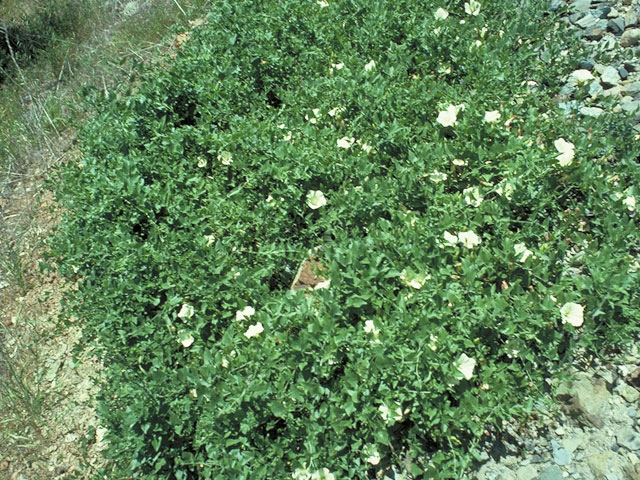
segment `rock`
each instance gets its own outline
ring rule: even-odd
[[[481,467],[478,473],[477,478],[479,480],[517,480],[514,472],[502,465],[498,464],[492,459]]]
[[[570,454],[571,454],[578,449],[581,448],[584,441],[584,435],[576,435],[578,436],[569,437],[563,440],[561,444],[564,449]]]
[[[568,465],[571,461],[571,457],[568,451],[563,448],[559,445],[557,441],[553,440],[551,441],[552,449],[552,454],[553,458],[557,465],[564,466]]]
[[[605,35],[600,41],[597,47],[601,52],[611,51],[612,50],[616,48],[617,44],[616,38],[612,35],[608,34],[610,35]]]
[[[539,476],[539,480],[563,480],[563,472],[559,467],[554,465],[546,468],[541,471]]]
[[[552,12],[558,11],[559,10],[564,6],[564,2],[560,0],[552,0],[549,5],[548,9]]]
[[[578,82],[585,82],[589,80],[593,80],[595,78],[593,75],[589,70],[585,69],[578,69],[580,70],[576,70],[570,74],[570,77],[574,79]],[[575,87],[575,84],[572,85]]]
[[[628,376],[626,380],[633,386],[637,388],[640,388],[640,367],[628,375]],[[625,63],[625,68],[630,71],[635,71],[633,70],[629,70],[629,69]]]
[[[610,88],[618,85],[620,80],[620,76],[618,72],[614,67],[609,66],[604,69],[601,75],[600,79],[602,84],[604,88]]]
[[[533,465],[527,465],[521,467],[516,470],[515,474],[517,480],[532,480],[536,479],[538,475],[537,470]]]
[[[586,15],[579,20],[575,22],[576,25],[584,29],[595,26],[597,22],[597,20],[594,16],[590,15]]]
[[[621,94],[627,96],[634,96],[640,93],[640,81],[636,81],[628,84],[623,87],[621,87]]]
[[[607,22],[607,30],[617,35],[619,35],[623,33],[625,27],[625,23],[623,18],[614,18],[616,19],[612,19]]]
[[[627,449],[631,451],[635,451],[640,450],[640,434],[636,432],[630,427],[623,427],[620,432],[616,433],[616,440],[618,445]]]
[[[640,463],[636,463],[634,464],[628,465],[624,467],[625,474],[626,474],[629,479],[630,480],[640,480]]]
[[[596,107],[590,107],[584,106],[579,109],[579,112],[583,115],[595,118],[599,117],[604,111],[602,108]]]
[[[578,65],[580,70],[581,69],[589,71],[593,70],[595,65],[595,60],[591,57],[580,60],[579,65]]]
[[[626,383],[622,383],[615,388],[616,393],[622,396],[627,402],[632,403],[637,402],[640,397],[640,392],[635,388],[631,386]],[[621,101],[621,107],[627,111],[631,112],[636,108],[639,102],[631,100],[631,97],[624,97],[623,101]],[[635,103],[636,107],[631,107],[628,111],[625,107],[625,105],[631,104]]]
[[[609,467],[610,458],[611,454],[608,452],[604,452],[596,455],[593,455],[587,459],[588,466],[592,473],[594,478],[599,479],[604,479],[607,474]]]
[[[618,9],[614,8],[613,7],[607,16],[607,17],[611,19],[612,18],[617,18],[619,15]]]
[[[582,374],[576,376],[576,379],[572,382],[560,385],[558,392],[558,397],[568,403],[568,413],[585,425],[592,425],[601,428],[604,426],[603,415],[609,399],[610,395],[606,387],[606,383],[601,379],[591,379],[588,375]]]
[[[596,17],[602,19],[607,18],[612,9],[610,6],[604,5],[598,8],[594,13]]]
[[[586,12],[590,9],[591,5],[591,0],[574,0],[571,4],[571,9],[576,12]]]
[[[584,36],[586,39],[595,41],[599,40],[603,37],[604,33],[603,29],[597,26],[593,26],[585,29],[584,34]]]
[[[621,79],[624,80],[628,77],[629,73],[623,66],[620,66],[618,69],[618,73]]]
[[[620,38],[620,45],[625,48],[637,45],[640,40],[640,29],[636,28],[632,28],[624,31]],[[626,18],[625,21],[626,24]]]
[[[634,27],[639,24],[638,23],[638,16],[635,12],[631,11],[630,11],[625,14],[624,18],[625,22],[625,28]]]
[[[570,22],[573,24],[577,24],[575,23],[584,17],[585,17],[585,13],[581,12],[577,12],[572,14],[568,17]]]

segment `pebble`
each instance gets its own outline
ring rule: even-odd
[[[584,29],[587,28],[595,26],[597,22],[597,20],[594,16],[588,15],[586,15],[579,20],[575,22],[576,25]]]
[[[552,454],[553,458],[557,465],[564,466],[568,465],[571,461],[571,456],[568,451],[563,448],[553,439],[551,443],[552,447]]]
[[[630,11],[625,14],[624,19],[625,23],[625,27],[633,27],[637,25],[638,25],[638,16],[635,12]]]
[[[591,6],[591,0],[574,0],[571,5],[572,10],[576,11],[577,12],[585,12],[589,10]]]
[[[627,402],[632,403],[637,402],[640,397],[640,392],[635,388],[625,383],[622,383],[615,389],[616,393],[620,394]],[[627,101],[621,102],[621,105],[635,103],[631,100]],[[630,98],[629,96],[624,98]]]
[[[622,31],[623,33],[625,27],[625,23],[623,18],[616,18],[608,21],[607,26],[607,30],[615,34],[622,34]]]
[[[585,58],[587,59],[582,59],[579,64],[579,68],[582,69],[589,71],[593,70],[595,65],[595,60],[592,58]]]
[[[600,78],[602,86],[605,88],[610,88],[618,85],[620,80],[620,76],[617,69],[611,66],[607,66],[602,73]]]
[[[585,106],[580,108],[579,112],[583,115],[595,118],[599,117],[604,111],[604,109],[597,107],[589,107]]]
[[[627,78],[628,78],[629,72],[622,66],[618,68],[618,73],[621,79],[624,80]]]
[[[584,37],[588,39],[589,40],[599,40],[603,37],[604,33],[603,29],[597,26],[593,26],[585,29],[584,33]]]
[[[553,465],[542,470],[539,476],[539,480],[563,480],[563,473],[561,469],[557,466]]]
[[[620,46],[626,48],[634,46],[638,44],[640,40],[640,29],[636,28],[632,28],[624,31],[620,38]],[[626,19],[625,22],[626,24]]]

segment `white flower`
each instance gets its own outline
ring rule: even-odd
[[[482,45],[482,41],[480,40],[476,40],[474,44],[476,48],[478,48]],[[473,45],[472,46],[473,48]]]
[[[574,78],[574,79],[580,83],[590,80],[594,79],[594,77],[592,73],[588,70],[584,69],[580,69],[571,73],[570,77]]]
[[[519,243],[514,245],[515,254],[520,257],[519,262],[524,263],[528,257],[532,255],[533,253],[531,250],[527,249],[525,244],[523,243]]]
[[[227,166],[233,163],[232,155],[230,152],[226,151],[222,151],[218,154],[217,158],[222,164]]]
[[[366,72],[367,71],[370,71],[375,68],[376,65],[374,60],[371,60],[370,62],[366,64],[364,68]]]
[[[264,330],[263,326],[261,322],[257,322],[255,325],[251,325],[244,334],[245,337],[250,338],[257,336],[264,331]]]
[[[458,242],[458,236],[454,235],[447,231],[445,231],[443,236],[446,242],[451,245],[456,245]]]
[[[332,117],[338,116],[344,112],[346,108],[342,107],[334,107],[334,108],[328,111],[328,115]]]
[[[325,0],[321,0],[316,3],[322,8],[325,8],[329,6],[328,2],[324,1]]]
[[[496,193],[510,200],[515,188],[512,182],[508,181],[505,179],[499,183],[496,189]]]
[[[452,159],[452,164],[456,166],[466,166],[467,164],[468,163],[464,160],[460,159],[454,159],[453,161]]]
[[[438,337],[432,334],[430,334],[429,342],[427,345],[432,351],[436,351],[437,349],[437,345]]]
[[[336,64],[332,64],[332,68],[335,68],[337,70],[342,70],[340,69],[344,68],[344,63],[338,63]]]
[[[199,168],[203,168],[207,166],[207,160],[199,156],[197,166]]]
[[[575,303],[570,302],[565,304],[561,307],[560,311],[562,319],[562,323],[569,323],[575,327],[579,327],[582,326],[584,320],[583,317],[584,307],[580,305]]]
[[[571,164],[574,157],[574,145],[570,142],[565,141],[562,137],[554,141],[554,145],[556,149],[560,154],[556,157],[559,162],[560,166],[567,166]]]
[[[486,111],[484,117],[484,121],[487,123],[492,123],[496,122],[500,119],[501,115],[499,111],[495,110],[493,111]]]
[[[391,423],[392,420],[400,423],[403,419],[403,414],[401,405],[396,401],[396,408],[393,415],[391,411],[385,404],[380,405],[378,409],[380,412],[381,416],[386,423]]]
[[[372,465],[377,465],[380,463],[381,459],[379,452],[375,448],[371,448],[373,449],[370,449],[371,453],[367,459],[365,460]]]
[[[221,361],[221,366],[224,368],[228,368],[229,364],[229,363],[228,359],[223,357]]]
[[[197,399],[197,393],[196,389],[192,388],[189,392],[191,396],[195,399]]]
[[[431,181],[435,183],[439,183],[446,180],[449,176],[445,173],[442,173],[436,170],[437,171],[432,172],[428,175]]]
[[[442,126],[447,127],[454,126],[457,122],[457,117],[458,109],[455,105],[450,105],[446,110],[440,111],[436,121],[442,125]]]
[[[371,320],[367,320],[365,321],[364,332],[366,333],[370,333],[374,335],[374,336],[378,336],[380,332],[380,330],[376,328],[374,322]]]
[[[344,137],[342,138],[337,140],[337,146],[341,148],[347,149],[351,147],[354,143],[356,138],[352,137]]]
[[[459,357],[454,364],[455,368],[463,375],[465,379],[470,380],[473,375],[473,371],[475,367],[476,363],[475,359],[469,357],[463,352]]]
[[[373,147],[365,143],[362,143],[361,147],[363,151],[364,151],[367,153],[371,153]]]
[[[480,244],[482,240],[472,231],[467,231],[465,232],[460,232],[458,235],[458,239],[466,248],[470,249]]]
[[[483,198],[478,187],[474,186],[475,187],[470,187],[463,190],[464,197],[466,204],[472,206],[477,207],[483,202]]]
[[[438,8],[435,13],[434,16],[437,20],[445,20],[449,15],[448,11],[442,8]]]
[[[289,143],[292,139],[292,131],[288,131],[288,132],[283,138],[284,141],[289,141]]]
[[[465,2],[465,12],[470,15],[476,16],[478,15],[480,11],[481,5],[477,0],[470,0],[469,2]]]
[[[178,318],[191,318],[194,314],[194,307],[186,303],[182,305],[181,309],[178,314]]]
[[[243,310],[236,311],[235,317],[237,322],[238,321],[243,321],[243,320],[252,316],[256,313],[254,308],[250,306],[246,306]]]
[[[307,195],[307,203],[308,207],[315,210],[323,206],[327,203],[326,199],[322,191],[317,190],[315,191],[309,191]]]
[[[194,338],[191,333],[187,332],[181,332],[179,336],[179,341],[185,349],[191,346],[194,342]]]
[[[634,196],[628,196],[623,200],[623,204],[626,206],[629,211],[634,211],[636,207],[636,200]]]
[[[415,289],[419,289],[431,278],[429,274],[423,273],[419,273],[417,274],[409,272],[405,268],[401,273],[400,278],[402,282],[406,285],[411,287]]]

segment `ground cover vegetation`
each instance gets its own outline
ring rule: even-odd
[[[82,157],[60,169],[53,184],[66,215],[50,245],[52,262],[78,288],[67,297],[66,310],[83,324],[85,341],[105,365],[98,408],[112,464],[102,473],[110,478],[192,479],[376,478],[394,472],[407,478],[460,478],[489,427],[525,414],[546,391],[544,378],[571,360],[577,347],[596,353],[627,342],[638,333],[638,149],[629,122],[607,113],[596,121],[566,116],[552,105],[551,97],[573,65],[564,34],[536,3],[483,2],[222,0],[182,38],[179,54],[142,74],[136,85],[90,96],[95,113],[81,134]],[[300,262],[311,255],[323,281],[312,290],[291,290]]]

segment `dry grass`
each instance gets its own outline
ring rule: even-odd
[[[179,24],[187,25],[188,16],[183,13],[208,4],[206,0],[109,1],[87,0],[5,0],[0,5],[0,19],[17,24],[28,22],[45,4],[77,8],[78,21],[67,37],[56,38],[32,61],[22,61],[0,87],[0,479],[19,479],[90,478],[102,464],[99,426],[92,407],[91,393],[95,387],[91,379],[99,373],[99,365],[86,356],[75,356],[74,349],[80,338],[80,329],[74,325],[64,326],[59,323],[60,301],[67,286],[54,274],[41,272],[39,267],[44,240],[56,223],[59,215],[51,195],[42,191],[42,185],[52,167],[78,156],[74,142],[78,125],[91,113],[83,102],[84,90],[110,91],[115,85],[131,80],[137,65],[147,63],[170,49],[173,41],[171,26]]]

